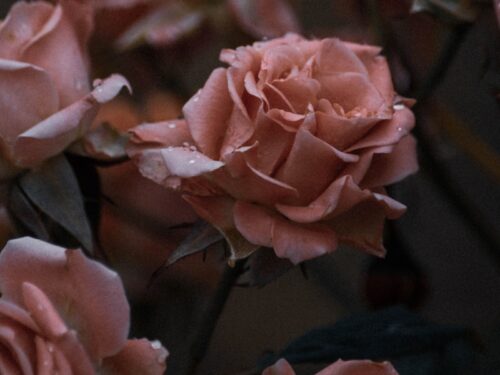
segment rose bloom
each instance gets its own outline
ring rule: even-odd
[[[386,59],[378,54],[381,48],[344,42],[337,39],[307,40],[295,34],[289,34],[284,37],[232,50],[223,50],[220,59],[230,67],[216,69],[201,90],[184,105],[183,112],[186,119],[138,126],[132,132],[132,144],[128,152],[136,161],[143,175],[167,187],[183,191],[186,199],[199,215],[224,233],[232,248],[232,259],[243,258],[260,246],[273,247],[277,255],[297,263],[335,250],[340,242],[357,246],[377,255],[383,255],[382,235],[384,218],[397,219],[405,210],[405,206],[387,196],[383,186],[396,182],[417,170],[415,142],[409,132],[414,125],[414,117],[408,106],[410,101],[401,99],[394,91]]]
[[[6,18],[0,24],[0,110],[2,117],[0,124],[0,178],[4,179],[10,177],[22,169],[36,166],[48,158],[60,153],[87,130],[100,104],[113,98],[123,86],[127,84],[123,77],[115,75],[104,81],[96,82],[94,91],[90,91],[88,60],[86,46],[92,27],[92,8],[90,4],[75,0],[61,0],[55,5],[45,1],[19,2],[14,4]]]
[[[316,374],[317,375],[398,375],[398,373],[391,364],[387,362],[379,363],[368,360],[355,360],[345,361],[339,360]],[[277,363],[263,371],[262,375],[295,375],[294,371],[288,362],[281,358]]]
[[[86,375],[97,374],[135,375],[140,374],[159,375],[165,373],[167,352],[158,341],[150,342],[145,339],[127,340],[129,325],[129,308],[122,284],[117,274],[98,263],[85,257],[80,250],[69,250],[27,237],[10,241],[0,254],[0,290],[2,294],[0,301],[0,374],[59,374],[63,375],[78,374]]]

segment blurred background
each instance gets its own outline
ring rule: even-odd
[[[387,226],[386,243],[388,257],[379,260],[358,251],[341,247],[335,254],[305,263],[305,267],[292,269],[273,282],[260,288],[234,288],[199,373],[219,375],[241,373],[254,367],[265,353],[280,351],[291,340],[320,325],[330,324],[347,315],[401,304],[434,322],[465,327],[473,331],[480,350],[475,374],[500,374],[500,46],[499,21],[492,1],[304,0],[277,1],[255,0],[188,0],[96,1],[95,30],[91,46],[91,62],[95,78],[118,72],[128,78],[135,92],[132,96],[123,95],[102,109],[96,122],[109,122],[123,130],[145,121],[157,121],[179,117],[183,103],[201,87],[213,69],[222,65],[217,59],[222,48],[232,48],[293,31],[312,38],[335,37],[350,41],[380,45],[389,62],[397,92],[416,99],[417,126],[415,132],[419,144],[420,172],[391,188],[391,195],[408,206],[407,214]],[[187,205],[157,185],[140,177],[129,161],[118,165],[100,167],[102,216],[100,224],[101,245],[111,264],[123,277],[133,308],[132,335],[160,339],[170,351],[169,374],[175,374],[194,325],[216,285],[223,265],[220,248],[188,257],[171,266],[150,283],[151,276],[186,235],[196,218]],[[3,19],[13,1],[1,0],[0,14]]]

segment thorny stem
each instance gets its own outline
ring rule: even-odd
[[[238,260],[233,266],[227,265],[220,280],[216,290],[200,320],[198,328],[190,345],[185,369],[180,373],[184,375],[195,375],[199,366],[207,351],[214,331],[235,283],[244,270],[245,260]]]

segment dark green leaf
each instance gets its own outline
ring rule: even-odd
[[[14,183],[9,193],[9,211],[18,223],[31,235],[45,241],[49,241],[50,237],[41,217],[19,186]]]
[[[201,220],[194,224],[190,233],[179,246],[175,249],[167,260],[164,266],[168,266],[189,255],[191,255],[204,250],[211,245],[222,240],[223,237],[219,231],[205,221]]]
[[[239,281],[240,284],[252,287],[256,286],[258,287],[262,287],[272,282],[292,268],[293,264],[287,259],[278,258],[275,254],[273,249],[269,248],[260,248],[251,255],[248,262],[249,268],[242,276]]]
[[[82,195],[76,178],[70,165],[64,156],[60,155],[45,162],[40,168],[32,170],[20,178],[19,184],[23,191],[33,204],[46,214],[49,217],[67,231],[86,249],[92,251],[92,233],[85,212]]]

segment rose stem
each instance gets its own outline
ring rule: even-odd
[[[181,374],[190,375],[195,375],[198,367],[207,352],[210,342],[212,336],[220,316],[229,297],[232,289],[235,283],[244,270],[245,260],[240,260],[235,262],[234,266],[226,265],[226,267],[215,292],[201,318],[200,323],[190,346],[187,358],[185,371],[181,371]]]

